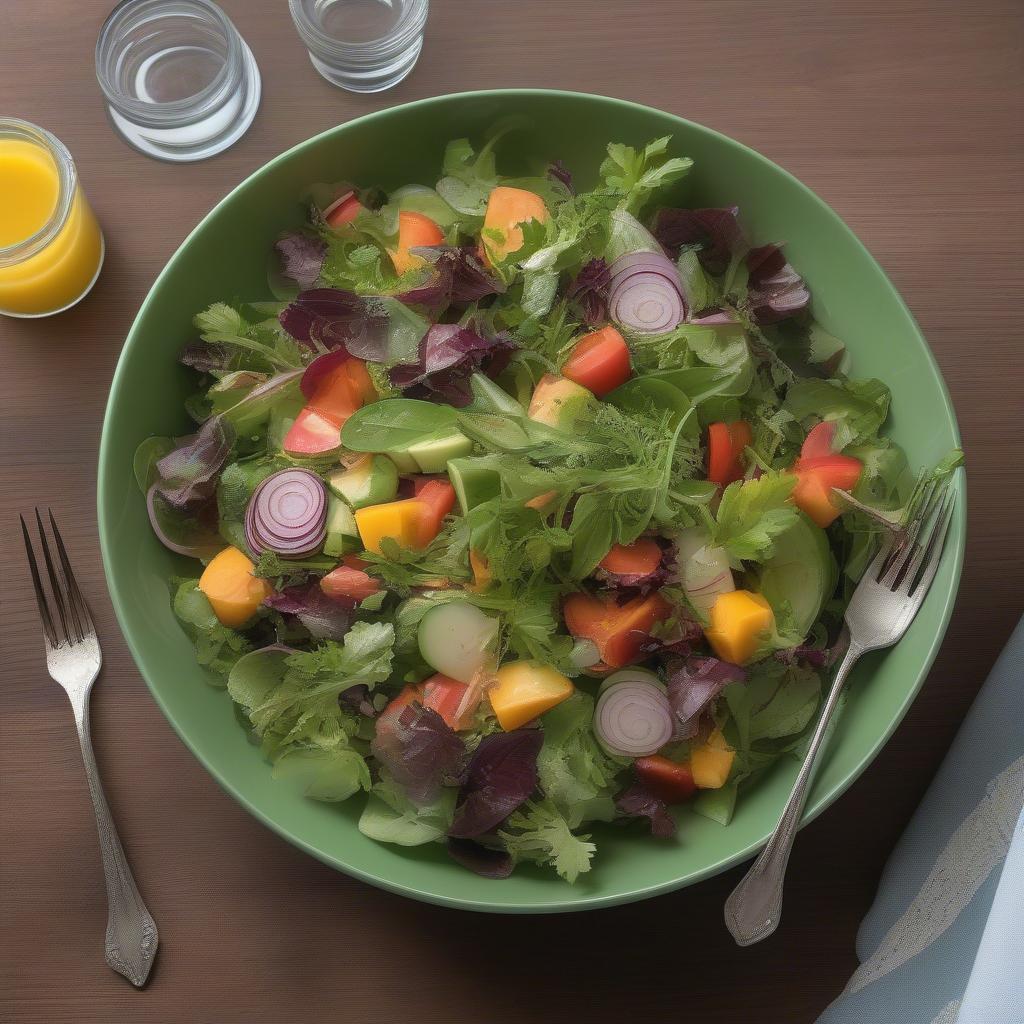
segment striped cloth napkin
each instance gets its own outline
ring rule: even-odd
[[[1024,619],[1016,629],[967,716],[932,785],[889,859],[874,903],[859,931],[856,948],[861,964],[842,993],[820,1017],[817,1024],[1024,1024]]]

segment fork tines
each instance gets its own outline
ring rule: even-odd
[[[28,527],[24,518],[19,514],[28,561],[45,638],[52,647],[81,642],[94,631],[90,613],[76,580],[61,536],[51,510],[47,510],[57,556],[55,561],[38,507],[34,513],[49,586],[49,595],[42,580]]]
[[[926,589],[935,573],[953,511],[955,492],[947,479],[940,484],[932,482],[927,486],[902,540],[897,542],[882,567],[878,581],[893,590],[898,590],[906,594],[915,593],[922,585]],[[918,543],[919,536],[925,539]]]

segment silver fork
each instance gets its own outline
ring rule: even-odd
[[[917,512],[905,530],[889,538],[875,557],[853,595],[845,614],[850,639],[849,647],[836,672],[832,686],[790,796],[774,833],[741,882],[724,904],[725,924],[739,946],[749,946],[773,934],[780,921],[786,868],[815,771],[817,757],[823,747],[848,674],[859,658],[866,652],[894,645],[903,635],[919,609],[935,575],[940,560],[954,504],[955,493],[947,485],[931,487],[923,494]]]
[[[142,900],[128,864],[103,791],[91,743],[89,717],[89,695],[102,663],[99,641],[89,610],[75,579],[62,539],[51,511],[48,516],[57,555],[55,561],[38,509],[34,510],[49,587],[49,596],[43,584],[26,521],[19,515],[41,621],[48,670],[51,677],[65,689],[72,707],[98,830],[108,901],[108,919],[105,942],[106,962],[138,988],[145,984],[158,949],[157,927]]]

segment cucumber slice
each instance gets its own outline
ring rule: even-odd
[[[323,549],[324,554],[335,557],[361,550],[363,546],[358,531],[357,525],[352,511],[344,501],[332,494],[329,498],[327,522],[327,534]]]
[[[493,646],[498,630],[498,621],[467,602],[450,602],[431,609],[420,620],[417,637],[421,655],[431,667],[455,680],[468,684],[478,672],[494,660]]]
[[[448,460],[469,455],[472,451],[472,441],[460,432],[455,432],[416,443],[408,446],[405,453],[415,462],[422,473],[445,473]]]
[[[796,523],[774,541],[774,555],[765,564],[760,574],[759,591],[771,605],[777,616],[788,606],[795,630],[806,637],[821,612],[823,606],[835,589],[837,578],[837,567],[825,533],[801,513]]]
[[[473,508],[500,494],[500,477],[497,471],[480,465],[481,460],[473,458],[456,458],[448,461],[447,466],[448,475],[456,494],[463,516]]]

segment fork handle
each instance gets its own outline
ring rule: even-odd
[[[88,786],[94,807],[108,900],[108,919],[105,941],[105,957],[108,964],[138,988],[145,984],[157,952],[158,934],[155,923],[143,901],[129,866],[106,800],[92,748],[89,718],[88,697],[87,693],[72,702]]]
[[[817,757],[830,733],[830,726],[849,672],[865,649],[851,642],[836,672],[828,697],[813,734],[802,765],[780,820],[768,842],[747,873],[726,901],[724,908],[726,926],[739,946],[748,946],[762,940],[775,931],[781,918],[783,890],[787,865],[816,768]]]

